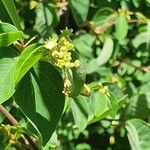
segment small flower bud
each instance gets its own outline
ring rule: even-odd
[[[72,64],[70,62],[66,62],[65,65],[66,68],[71,68],[70,65]]]
[[[80,65],[80,61],[79,60],[75,60],[74,65],[77,69]]]
[[[60,49],[60,51],[67,51],[67,48],[64,46],[63,45]]]
[[[66,46],[68,51],[73,49],[74,48],[74,44],[70,43],[69,42]]]
[[[60,50],[59,54],[58,54],[60,59],[64,57],[64,52],[61,52]]]
[[[59,56],[59,52],[58,51],[54,51],[53,53],[52,51],[52,56],[54,57],[58,57]]]
[[[47,40],[49,41],[45,42],[45,48],[49,49],[53,49],[57,44],[56,40]]]
[[[67,95],[71,92],[70,91],[72,85],[70,81],[68,80],[70,79],[66,79],[64,83],[64,88],[63,92],[66,96]]]

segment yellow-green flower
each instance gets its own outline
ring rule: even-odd
[[[74,62],[72,61],[71,52],[69,51],[73,50],[74,46],[74,45],[68,38],[61,36],[58,40],[49,38],[50,39],[45,42],[45,49],[46,47],[49,51],[49,57],[52,62],[57,66],[62,69],[76,67],[76,68],[80,66],[80,62],[79,60],[75,60]]]

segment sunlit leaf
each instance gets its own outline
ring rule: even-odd
[[[109,37],[108,37],[105,42],[104,44],[101,52],[97,58],[97,62],[99,66],[104,65],[110,58],[112,54],[113,50],[113,40]]]
[[[119,15],[116,21],[116,37],[120,44],[121,44],[126,37],[128,32],[128,27],[129,29],[128,24],[128,22],[126,16],[120,15]]]
[[[82,57],[88,58],[92,58],[92,53],[93,49],[92,47],[96,38],[94,38],[96,37],[90,34],[86,33],[87,34],[84,34],[79,37],[78,37],[75,39],[73,41],[75,45],[75,47],[80,54],[81,56],[82,54]]]
[[[136,36],[132,41],[133,46],[136,48],[137,48],[142,44],[147,42],[147,32],[143,32],[136,35]]]
[[[38,60],[41,59],[42,56],[46,49],[40,44],[33,44],[25,48],[18,60],[15,66],[14,74],[14,78],[16,85],[21,79]]]
[[[128,137],[132,150],[149,150],[150,136],[150,128],[149,124],[148,124],[145,122],[139,119],[134,119],[126,121],[126,128],[128,132]]]
[[[16,62],[17,56],[17,54],[14,49],[6,47],[0,47],[0,104],[4,102],[12,96],[15,91],[15,85],[13,81],[13,69]]]
[[[92,94],[91,98],[90,99],[89,106],[93,113],[95,117],[99,117],[105,113],[103,112],[105,112],[109,109],[108,102],[109,101],[108,97],[104,94],[98,91],[98,92]]]
[[[88,122],[89,108],[88,102],[86,97],[80,96],[79,96],[73,100],[72,105],[72,111],[74,120],[78,127],[80,131],[84,130],[87,125]]]
[[[40,4],[39,4],[38,8],[36,10],[35,30],[41,34],[42,35],[47,34],[45,33],[49,32],[49,27],[52,26],[56,26],[56,24],[57,24],[59,20],[59,15],[58,17],[57,12],[55,8],[43,2]]]
[[[110,23],[112,21],[114,21],[115,15],[114,14],[114,10],[108,7],[104,8],[102,8],[98,9],[96,13],[95,12],[94,16],[92,20],[92,24],[94,27],[99,26],[103,26]]]
[[[18,40],[23,38],[23,33],[20,31],[14,26],[10,24],[6,23],[0,23],[0,44],[1,48],[3,46],[8,46]]]

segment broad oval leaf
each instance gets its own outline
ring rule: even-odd
[[[73,16],[75,21],[78,26],[82,25],[86,20],[88,14],[89,8],[89,0],[69,0],[70,9],[71,9]]]
[[[97,69],[98,71],[100,67],[98,63],[97,64],[97,59],[95,58],[93,59],[92,59],[87,63],[86,64],[86,73],[89,74],[90,74],[97,71]],[[93,68],[93,66],[94,66],[94,67]]]
[[[126,94],[125,96],[121,88],[116,85],[116,84],[108,82],[104,83],[102,83],[106,86],[108,86],[109,92],[116,98],[118,102],[121,102],[126,96]]]
[[[105,64],[110,58],[113,52],[113,44],[114,46],[113,41],[111,38],[112,37],[108,37],[105,42],[101,51],[98,57],[93,59],[86,64],[86,73],[89,74],[93,72],[97,72],[95,71],[99,70],[99,67]]]
[[[23,32],[19,31],[16,27],[10,24],[6,23],[0,23],[0,46],[2,47],[7,46],[22,38],[23,38]]]
[[[25,48],[18,60],[15,66],[14,75],[14,80],[16,84],[18,83],[21,79],[38,60],[40,60],[43,55],[43,53],[44,53],[46,49],[40,44],[36,44],[38,43],[30,45],[29,46]]]
[[[134,118],[137,117],[135,118],[147,119],[150,115],[150,93],[145,93],[147,94],[143,94],[136,96],[132,97],[128,106],[126,110],[126,117],[130,118]]]
[[[134,119],[126,121],[126,126],[125,126],[128,132],[128,137],[132,150],[149,150],[150,146],[150,125],[143,121],[139,119]]]
[[[91,112],[93,115],[94,116],[90,118],[88,124],[89,124],[99,121],[109,115],[113,117],[113,119],[116,115],[118,111],[119,107],[119,103],[115,97],[110,93],[110,96],[108,96],[105,94],[99,91],[98,91],[94,93],[93,93],[91,97],[89,102],[89,106],[91,110]]]
[[[108,104],[109,100],[107,96],[104,94],[98,91],[94,93],[93,93],[91,97],[89,102],[89,106],[94,116],[95,117],[99,117],[103,115],[109,108]]]
[[[110,58],[112,54],[113,50],[113,40],[109,37],[108,37],[105,42],[101,52],[99,56],[98,56],[96,60],[99,66],[104,65]]]
[[[114,10],[108,7],[102,9],[100,9],[96,12],[92,20],[92,24],[94,27],[98,26],[102,26],[109,22],[114,21],[115,17],[114,12]]]
[[[49,140],[56,127],[61,116],[63,112],[64,107],[65,97],[63,93],[62,94],[63,88],[63,80],[61,76],[54,66],[49,62],[41,61],[40,60],[33,68],[29,73],[25,75],[25,76],[20,82],[18,85],[17,90],[15,94],[15,99],[17,103],[23,111],[33,122],[36,125],[40,132],[43,138],[43,145],[45,145]]]
[[[83,131],[86,127],[88,123],[89,111],[89,107],[87,99],[87,97],[79,96],[72,101],[72,105],[71,109],[72,107],[72,112],[74,120],[79,129],[79,130]]]
[[[75,47],[79,53],[81,55],[83,56],[81,57],[89,58],[91,59],[93,57],[92,52],[93,51],[92,47],[94,43],[96,38],[94,38],[96,37],[88,33],[87,33],[85,34],[84,34],[80,36],[79,37],[74,39],[73,41],[75,45]]]
[[[148,42],[147,41],[147,36],[148,38],[147,32],[142,32],[138,34],[138,36],[137,34],[133,40],[132,38],[132,45],[136,48],[137,48],[144,43]]]
[[[13,81],[13,71],[15,63],[16,63],[17,55],[16,51],[14,49],[7,47],[8,48],[4,47],[0,47],[0,104],[7,100],[8,99],[12,96],[15,90],[15,85]]]
[[[136,48],[137,48],[141,45],[146,43],[146,48],[149,49],[150,43],[150,21],[148,21],[147,24],[147,31],[146,32],[142,32],[136,35],[134,39],[132,41],[133,46]]]
[[[129,29],[128,24],[128,22],[126,16],[120,15],[117,17],[116,24],[116,37],[119,42],[119,44],[122,44],[123,40],[126,38],[128,31],[128,27]]]
[[[36,10],[36,15],[35,26],[35,30],[41,34],[42,35],[43,35],[48,32],[49,29],[47,29],[51,26],[54,26],[52,27],[56,26],[59,20],[59,15],[57,14],[57,10],[51,5],[46,4],[48,3],[39,3],[39,5],[37,9]]]

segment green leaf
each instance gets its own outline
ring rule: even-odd
[[[0,16],[0,20],[3,22],[5,22],[13,24],[13,23],[8,13],[7,12],[7,11],[4,6],[1,0],[0,1],[0,12],[1,10]]]
[[[132,97],[126,111],[126,114],[127,118],[138,118],[147,119],[150,115],[150,93],[145,93],[147,94],[144,94]]]
[[[109,92],[111,92],[112,95],[116,98],[118,102],[122,100],[125,96],[122,89],[115,84],[111,83],[107,83],[109,82],[103,84],[106,86],[108,86]]]
[[[134,119],[126,121],[126,128],[128,132],[128,137],[132,150],[149,150],[150,144],[150,128],[149,124],[148,124],[145,122],[139,119]]]
[[[101,7],[95,14],[92,20],[92,24],[94,27],[98,26],[102,26],[106,24],[107,23],[111,22],[112,20],[113,22],[116,16],[114,14],[114,10],[108,7],[104,8],[101,9]]]
[[[102,50],[100,54],[97,58],[97,62],[99,66],[104,65],[110,58],[112,54],[113,50],[113,40],[109,37],[108,37],[105,42],[103,46]]]
[[[126,16],[120,15],[118,16],[116,22],[117,20],[116,27],[116,34],[115,34],[117,39],[119,42],[119,44],[123,44],[122,43],[126,37],[128,32],[128,27],[129,29],[128,24],[128,22]]]
[[[148,7],[150,4],[150,0],[146,0]]]
[[[89,106],[95,118],[96,117],[100,117],[109,109],[108,104],[109,99],[108,98],[106,95],[98,91],[94,93],[93,93],[91,97],[89,102]]]
[[[13,0],[1,0],[10,17],[15,26],[20,30],[21,30],[21,28],[18,14]]]
[[[78,0],[69,0],[70,9],[71,9],[73,16],[75,21],[78,26],[82,25],[86,20],[88,14],[89,8],[89,0],[82,0],[84,1]]]
[[[116,97],[110,93],[109,100],[110,105],[109,103],[110,107],[109,105],[110,108],[109,113],[114,119],[115,117],[116,116],[118,111],[120,107],[119,106],[118,99],[116,99]]]
[[[47,144],[41,149],[44,150],[56,149],[56,148],[58,145],[58,137],[56,132],[54,132],[51,137]]]
[[[10,24],[6,23],[0,23],[0,45],[1,47],[8,46],[18,40],[22,38],[23,38],[23,32],[19,31],[16,27]]]
[[[89,102],[89,106],[91,111],[90,116],[91,114],[91,118],[89,118],[89,120],[88,124],[89,124],[99,121],[109,115],[113,117],[113,119],[116,115],[120,107],[119,104],[120,101],[117,99],[116,98],[113,94],[114,94],[111,90],[110,92],[110,96],[108,96],[105,94],[99,91],[95,91],[97,92],[93,93],[91,97]],[[93,117],[92,115],[93,113]]]
[[[0,104],[4,102],[12,96],[15,90],[15,85],[13,81],[13,68],[16,62],[17,54],[14,49],[7,47],[8,48],[3,47],[0,47]]]
[[[136,130],[136,129],[131,121],[127,121],[126,124],[126,128],[128,132],[128,137],[132,150],[142,150],[140,148],[140,144],[138,143],[140,143],[137,131]]]
[[[46,3],[42,2],[43,3],[40,3],[38,7],[35,12],[36,12],[36,14],[35,27],[34,27],[36,31],[37,31],[41,34],[44,35],[48,32],[49,34],[49,27],[51,26],[55,27],[53,26],[56,26],[59,20],[59,16],[57,14],[55,7],[51,6]]]
[[[84,66],[82,62],[82,61],[77,53],[74,51],[72,54],[73,61],[77,59],[79,59],[81,63],[79,67],[77,68],[71,68],[73,69],[68,72],[69,77],[69,81],[70,80],[72,85],[71,88],[71,93],[68,95],[71,97],[75,97],[79,95],[84,85],[85,81],[85,75],[86,77],[85,72]]]
[[[61,76],[54,66],[49,62],[45,62],[41,61],[41,62],[37,63],[29,73],[22,79],[18,85],[17,90],[15,94],[15,99],[17,103],[23,111],[33,122],[37,127],[42,135],[43,139],[43,145],[45,145],[49,140],[56,127],[61,116],[63,112],[65,99],[64,94],[62,94],[63,88],[63,80]]]
[[[80,143],[76,145],[75,150],[92,150],[91,146],[89,144],[85,143]]]
[[[96,38],[96,37],[88,33],[87,33],[85,34],[84,34],[77,38],[73,40],[73,41],[75,45],[75,47],[80,54],[81,55],[83,56],[81,57],[92,58],[93,54],[92,55],[93,49],[92,47]]]
[[[150,84],[149,79],[147,82],[141,85],[138,89],[139,94],[143,94],[148,93],[150,92],[149,90],[150,88]]]
[[[89,74],[93,72],[94,72],[98,71],[100,67],[98,63],[97,64],[97,59],[96,58],[91,60],[87,63],[86,64],[86,73]],[[93,68],[93,66],[94,66],[94,67]]]
[[[142,44],[147,42],[147,36],[148,38],[147,33],[148,32],[144,32],[140,33],[137,35],[136,36],[132,41],[132,45],[136,48],[137,48]]]
[[[70,108],[72,108],[72,112],[74,120],[80,131],[83,131],[86,127],[88,122],[89,108],[88,102],[86,97],[80,96],[78,96],[78,97],[74,99],[72,103],[72,107]]]
[[[140,0],[132,0],[133,3],[136,8],[138,8],[140,4]]]
[[[89,74],[93,72],[95,72],[99,70],[100,66],[104,65],[110,58],[113,52],[113,39],[112,41],[111,37],[108,37],[105,42],[101,51],[98,57],[96,58],[94,58],[86,64],[86,73]]]
[[[14,78],[16,85],[21,79],[38,60],[40,60],[43,55],[43,53],[44,53],[46,49],[40,44],[36,44],[38,43],[30,45],[29,46],[25,48],[18,60],[15,66],[14,74]]]

